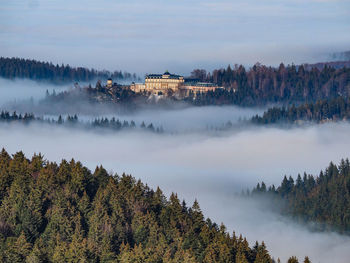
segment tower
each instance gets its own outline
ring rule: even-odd
[[[107,88],[111,88],[113,86],[113,82],[111,78],[110,77],[107,81]]]

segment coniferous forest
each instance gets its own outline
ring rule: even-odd
[[[73,1],[1,1],[0,12],[0,263],[311,263],[350,263],[350,0],[273,1],[269,0],[163,1],[156,0],[110,1]]]
[[[229,66],[225,69],[214,70],[212,73],[208,73],[204,70],[193,70],[192,77],[205,81],[213,82],[226,89],[206,93],[197,98],[195,103],[204,105],[213,104],[232,104],[248,106],[264,105],[270,103],[280,103],[287,104],[309,102],[317,101],[317,100],[334,98],[340,96],[349,96],[350,92],[350,68],[344,67],[339,69],[326,65],[321,70],[316,67],[306,68],[302,65],[298,66],[292,65],[285,66],[283,63],[277,68],[257,64],[248,70],[241,65],[233,68]]]
[[[219,225],[204,217],[197,201],[188,206],[184,201],[180,201],[177,195],[173,193],[168,200],[159,188],[155,191],[128,175],[109,175],[101,165],[92,172],[74,159],[70,161],[62,160],[60,164],[45,160],[42,155],[35,155],[28,160],[21,151],[11,156],[3,149],[0,154],[0,262],[175,262],[238,262],[265,263],[273,261],[263,242],[250,246],[244,236],[228,233],[224,225]],[[295,262],[292,257],[289,262]]]
[[[38,117],[31,113],[18,114],[15,112],[11,113],[7,111],[0,111],[0,123],[15,124],[42,124],[53,125],[72,128],[77,128],[89,130],[89,129],[100,130],[115,131],[113,132],[124,130],[134,130],[140,128],[146,131],[161,133],[165,132],[164,131],[162,126],[156,128],[152,123],[146,124],[144,121],[137,127],[135,122],[132,119],[130,122],[126,120],[122,121],[113,117],[109,119],[105,117],[97,118],[87,122],[80,121],[77,115],[67,115],[66,117],[58,116],[57,119],[51,118]]]
[[[344,120],[349,121],[350,117],[350,99],[343,97],[336,97],[338,98],[327,100],[320,100],[315,103],[308,103],[302,104],[298,106],[293,105],[288,107],[274,107],[270,108],[261,116],[257,115],[251,118],[251,121],[255,124],[292,124],[298,121],[304,121],[318,123],[329,121],[339,121]]]
[[[200,94],[191,94],[185,101],[194,105],[218,105],[231,104],[245,106],[252,106],[265,105],[271,103],[293,104],[294,103],[307,103],[325,99],[331,99],[340,96],[348,97],[350,94],[350,67],[337,68],[325,64],[323,68],[291,65],[286,66],[282,64],[277,68],[265,66],[258,63],[249,69],[246,69],[243,65],[233,67],[229,66],[225,69],[214,70],[212,73],[208,73],[204,70],[197,69],[193,70],[190,77],[203,81],[212,82],[223,88]],[[74,68],[67,65],[54,65],[51,63],[25,59],[15,58],[8,58],[0,57],[0,71],[1,77],[13,79],[14,78],[26,78],[34,80],[44,80],[56,83],[72,82],[76,81],[87,82],[97,79],[101,79],[106,80],[107,78],[137,80],[137,76],[133,74],[116,71],[112,73],[108,71],[99,71],[80,67]],[[119,102],[123,102],[124,98],[120,98]],[[130,100],[129,96],[125,98],[126,101]]]
[[[68,65],[55,65],[51,63],[34,60],[18,58],[12,58],[0,57],[0,77],[12,79],[17,78],[26,78],[41,81],[50,81],[56,83],[69,83],[77,81],[86,82],[100,78],[105,80],[109,78],[120,79],[136,80],[137,78],[136,74],[132,74],[127,72],[118,71],[110,72],[105,70],[103,71],[81,67],[72,67]]]
[[[338,166],[331,162],[328,167],[317,176],[309,175],[305,173],[302,177],[299,173],[296,179],[285,176],[280,186],[276,187],[274,185],[267,187],[265,183],[258,184],[251,192],[252,195],[261,195],[271,197],[271,201],[284,201],[280,211],[284,214],[290,215],[302,222],[318,223],[314,227],[321,230],[336,230],[343,233],[350,234],[350,161],[347,159],[341,161]]]

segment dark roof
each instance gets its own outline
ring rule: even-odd
[[[150,74],[146,75],[146,77],[151,77],[149,78],[158,77],[162,77],[162,74]]]
[[[170,74],[167,70],[164,74],[150,74],[146,75],[146,78],[162,78],[163,75],[165,75],[170,76],[167,78],[179,78],[183,76],[172,74]]]

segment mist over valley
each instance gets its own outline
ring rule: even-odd
[[[350,159],[350,2],[345,0],[311,0],[307,1],[247,0],[109,1],[82,1],[4,0],[0,9],[0,262],[132,263],[348,263],[350,258]]]

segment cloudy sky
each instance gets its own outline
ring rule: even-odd
[[[2,0],[0,10],[0,56],[16,56],[69,64],[113,70],[120,69],[139,73],[160,72],[166,69],[183,74],[189,73],[193,68],[202,68],[211,69],[237,63],[251,65],[258,61],[266,64],[275,65],[281,62],[290,63],[314,62],[325,59],[329,53],[350,49],[350,0],[219,0],[215,1],[203,0],[149,0],[145,1],[135,0],[122,1],[118,0],[77,0],[73,1],[31,0]]]

